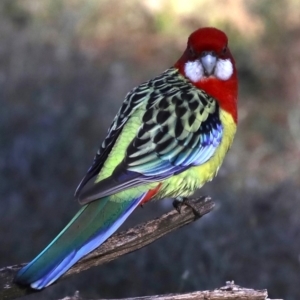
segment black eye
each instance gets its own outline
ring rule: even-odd
[[[222,53],[223,55],[227,53],[227,46],[224,46],[222,50]]]
[[[193,48],[190,46],[188,48],[188,52],[191,57],[194,57],[195,56],[195,52]]]

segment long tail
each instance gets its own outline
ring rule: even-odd
[[[141,202],[145,200],[147,192],[134,199],[128,201],[116,202],[111,201],[109,196],[84,206],[54,240],[32,261],[26,266],[19,271],[14,281],[23,285],[29,285],[35,289],[41,289],[48,286],[56,280],[81,258],[96,248],[100,245],[117,230],[132,212]]]

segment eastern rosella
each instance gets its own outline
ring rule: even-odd
[[[235,63],[228,46],[227,36],[220,30],[213,28],[200,28],[189,36],[186,49],[175,65],[156,77],[135,88],[127,94],[107,133],[106,137],[97,153],[91,166],[77,188],[75,195],[83,206],[70,222],[50,244],[31,262],[19,271],[15,279],[17,283],[30,286],[35,289],[41,289],[53,283],[81,258],[99,246],[119,228],[137,206],[149,201],[172,197],[177,201],[183,201],[215,176],[233,140],[237,125],[237,92],[238,84]],[[95,185],[89,188],[84,185],[95,176]]]

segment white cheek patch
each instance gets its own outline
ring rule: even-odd
[[[203,68],[202,64],[198,61],[197,60],[192,62],[187,62],[184,67],[184,71],[187,78],[188,77],[191,81],[195,82],[198,82],[203,76]]]
[[[233,66],[230,60],[228,59],[218,59],[215,69],[214,73],[215,77],[216,77],[221,80],[228,80],[231,76],[233,73]]]

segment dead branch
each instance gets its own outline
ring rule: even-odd
[[[247,289],[234,284],[233,282],[227,282],[226,286],[210,291],[198,291],[190,293],[180,294],[172,294],[149,296],[133,298],[113,299],[93,299],[96,300],[209,300],[268,300],[272,300],[268,298],[268,294],[266,290],[259,290]],[[64,298],[59,300],[93,300],[81,297],[77,291],[74,296]]]
[[[128,253],[135,251],[149,244],[170,232],[175,230],[196,220],[209,212],[213,209],[214,205],[213,201],[208,197],[204,198],[193,200],[199,214],[196,216],[190,207],[183,207],[180,215],[177,211],[173,210],[157,219],[139,225],[126,231],[115,234],[97,249],[82,259],[77,263],[61,278],[58,281],[75,273],[78,273],[95,266],[108,262]],[[13,283],[13,279],[16,274],[25,264],[18,265],[10,266],[0,269],[0,299],[6,300],[13,299],[29,294],[36,293],[33,289],[21,287]]]

